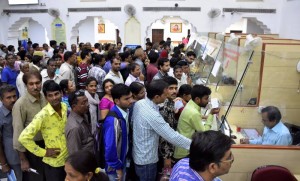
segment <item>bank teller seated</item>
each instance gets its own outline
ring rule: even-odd
[[[262,137],[255,139],[250,140],[246,138],[244,138],[240,140],[241,144],[248,144],[267,145],[283,145],[287,146],[292,144],[292,138],[290,133],[287,127],[282,123],[281,118],[281,114],[278,108],[274,106],[269,106],[262,109],[262,123],[263,123],[265,127],[264,128]]]

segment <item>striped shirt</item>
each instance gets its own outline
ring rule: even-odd
[[[153,102],[150,99],[146,98],[137,102],[136,101],[133,111],[132,119],[133,125],[133,155],[134,163],[138,165],[145,165],[154,163],[158,162],[158,152],[159,136],[163,137],[167,141],[171,143],[176,146],[182,147],[189,150],[191,140],[181,135],[177,132],[172,129],[159,113],[159,107]]]
[[[85,63],[81,63],[77,68],[76,66],[77,75],[77,79],[79,87],[79,89],[85,89],[86,85],[86,81],[88,77],[88,73],[90,69],[88,65]]]
[[[185,158],[183,159],[182,159],[173,167],[172,172],[170,177],[170,181],[204,181],[204,180],[196,171],[191,168],[190,169],[189,162],[189,158]],[[222,180],[216,177],[212,180],[214,181],[220,181]]]

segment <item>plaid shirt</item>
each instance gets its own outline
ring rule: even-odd
[[[104,92],[104,91],[102,87],[103,82],[106,75],[106,72],[100,67],[102,66],[96,65],[93,67],[92,67],[88,73],[88,77],[92,77],[96,78],[98,83],[97,86],[97,92]]]

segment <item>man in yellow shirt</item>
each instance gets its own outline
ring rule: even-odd
[[[64,132],[67,119],[67,107],[65,103],[61,103],[61,99],[62,95],[60,86],[52,80],[47,80],[43,86],[43,92],[45,96],[48,103],[33,119],[31,123],[24,129],[19,138],[19,142],[29,151],[35,155],[39,157],[43,157],[44,169],[46,181],[54,180],[59,181],[64,181],[65,177],[64,164],[68,153],[66,145],[66,140]],[[40,130],[45,142],[45,150],[37,145],[36,144],[33,139]]]

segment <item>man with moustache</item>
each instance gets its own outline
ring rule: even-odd
[[[21,163],[21,167],[22,171],[25,171],[23,177],[23,181],[32,181],[30,180],[39,181],[43,181],[44,177],[44,174],[42,160],[29,152],[19,143],[18,139],[21,133],[29,124],[32,120],[35,115],[46,105],[46,101],[44,97],[41,93],[42,79],[41,74],[37,71],[30,71],[24,74],[23,81],[27,89],[26,95],[20,97],[15,104],[12,111],[13,121],[13,145],[14,149],[18,151]],[[36,144],[42,147],[44,146],[44,142],[42,137],[39,133],[34,139]],[[29,168],[35,168],[39,173],[38,175],[32,172],[28,172]]]
[[[66,144],[65,131],[65,127],[67,120],[67,105],[61,102],[62,91],[59,85],[53,80],[47,80],[43,86],[43,92],[45,97],[48,102],[46,106],[37,114],[35,116],[30,124],[23,130],[18,139],[21,144],[30,152],[38,157],[42,158],[44,170],[45,178],[44,180],[49,181],[55,180],[58,181],[64,181],[66,174],[64,170],[64,166],[68,153]],[[40,146],[35,143],[34,138],[39,132],[42,134],[45,142],[45,148]]]
[[[220,110],[217,108],[211,109],[211,110],[203,126],[202,120],[203,116],[201,113],[201,108],[205,108],[209,101],[209,97],[211,93],[211,91],[208,87],[201,85],[196,85],[192,88],[191,95],[192,99],[187,103],[179,118],[177,130],[179,133],[188,138],[192,138],[193,133],[196,132],[203,132],[209,130],[210,130],[211,126],[213,122],[213,114],[217,114]],[[178,147],[176,147],[175,150],[174,157],[176,161],[187,156],[188,156],[189,152],[188,150]]]
[[[176,98],[177,94],[178,83],[176,79],[173,77],[168,76],[161,79],[163,80],[168,84],[167,91],[167,98],[164,102],[162,107],[159,108],[160,113],[164,119],[170,126],[172,128],[176,131],[178,123],[178,121],[175,117],[175,107],[174,99]],[[159,155],[158,171],[160,174],[162,168],[167,169],[171,169],[172,167],[172,158],[174,153],[175,147],[170,143],[161,137],[160,138],[158,151]]]
[[[12,114],[11,112],[14,105],[17,99],[16,90],[15,86],[9,85],[4,85],[0,87],[0,97],[2,104],[0,107],[0,139],[1,137],[0,144],[0,160],[2,168],[2,172],[7,174],[10,170],[10,169],[14,170],[17,180],[23,181],[22,180],[22,172],[20,164],[20,160],[17,151],[13,149],[13,133],[12,118]]]

